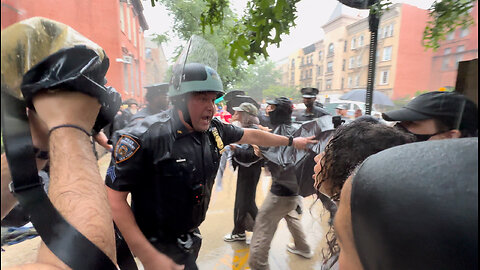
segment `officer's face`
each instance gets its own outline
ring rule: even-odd
[[[308,107],[313,106],[314,102],[317,99],[315,98],[303,98],[303,101],[305,105],[306,106]]]
[[[216,92],[201,92],[199,93],[193,93],[190,97],[188,101],[188,109],[190,113],[191,122],[195,131],[200,131],[200,132],[208,130],[209,127],[214,114],[216,110],[214,102],[216,98]]]

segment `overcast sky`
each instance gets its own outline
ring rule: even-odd
[[[298,3],[297,12],[296,26],[290,30],[290,35],[286,36],[282,36],[282,41],[279,48],[273,45],[267,49],[272,60],[276,61],[286,57],[297,50],[322,39],[324,34],[321,28],[328,20],[339,1],[335,0],[303,0]],[[145,37],[155,33],[167,33],[173,37],[173,33],[171,30],[173,26],[173,20],[164,7],[158,2],[155,7],[151,7],[150,0],[141,0],[144,7],[144,14],[150,30],[145,31]],[[423,9],[428,9],[435,0],[392,0],[393,3],[405,3],[416,6]],[[173,52],[178,45],[184,43],[177,38],[171,38],[171,41],[163,45],[164,52],[168,60],[173,56]],[[231,0],[232,9],[238,14],[242,14],[247,2],[246,0]],[[360,15],[368,16],[368,11],[362,11]]]

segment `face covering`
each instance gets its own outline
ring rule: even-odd
[[[433,134],[417,134],[410,131],[401,124],[398,122],[393,126],[407,133],[414,135],[416,139],[416,142],[426,141],[430,139],[430,138],[434,136],[446,132],[444,131],[440,131]]]

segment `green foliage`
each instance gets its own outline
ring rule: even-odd
[[[162,43],[166,43],[170,40],[167,34],[156,34],[156,33],[149,36],[151,37],[153,42],[155,42],[159,47]]]
[[[278,85],[273,85],[263,91],[263,95],[265,99],[272,99],[283,96],[288,98],[292,98],[293,99],[295,103],[301,102],[302,98],[301,92],[296,89],[291,87],[287,87]]]
[[[379,1],[370,6],[370,13],[375,14],[377,14],[378,17],[381,17],[382,14],[389,10],[392,4],[393,3],[389,0],[382,0],[380,1]]]
[[[261,101],[265,96],[264,90],[268,89],[277,83],[281,76],[280,71],[275,69],[275,64],[271,61],[261,59],[254,64],[247,66],[243,71],[243,76],[236,81],[235,85],[233,85],[233,89],[243,90],[249,95],[257,101]]]
[[[235,81],[242,77],[242,73],[243,67],[232,68],[232,64],[228,57],[229,53],[228,44],[233,38],[233,34],[231,30],[234,25],[235,15],[228,7],[228,2],[221,2],[224,8],[221,10],[223,20],[221,25],[212,25],[211,31],[205,33],[201,22],[203,13],[208,10],[209,4],[203,0],[153,0],[151,1],[161,2],[174,18],[173,31],[177,36],[185,41],[185,44],[190,37],[195,34],[201,36],[215,47],[218,55],[218,64],[217,71],[221,78],[225,89],[231,88]],[[184,48],[180,47],[175,50],[176,55],[175,60]]]
[[[436,0],[429,9],[430,10],[429,14],[430,18],[424,31],[422,44],[427,48],[432,48],[434,51],[440,47],[440,42],[446,39],[446,35],[451,32],[460,27],[466,28],[473,24],[474,20],[469,13],[477,0]]]

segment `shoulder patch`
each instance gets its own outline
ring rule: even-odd
[[[117,142],[116,147],[115,145],[114,153],[115,161],[117,164],[122,162],[131,158],[140,147],[139,143],[134,139],[131,137],[127,135],[122,135]]]

